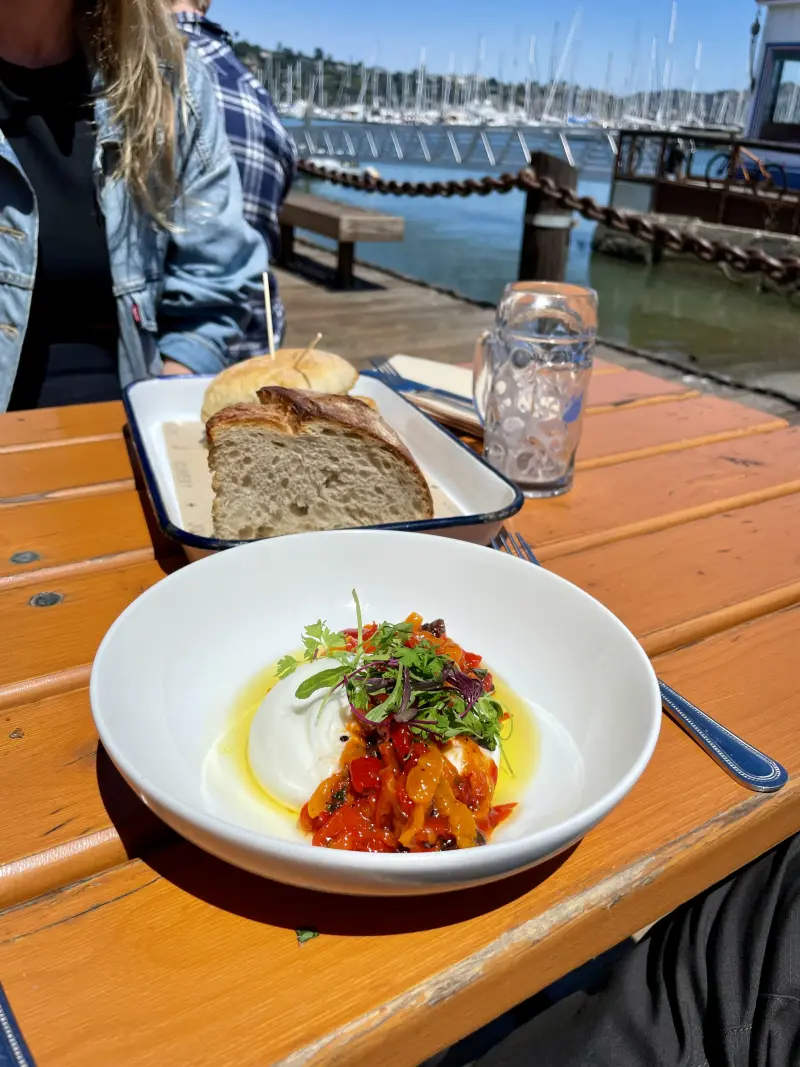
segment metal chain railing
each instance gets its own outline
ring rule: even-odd
[[[590,197],[577,195],[574,190],[556,184],[551,178],[538,175],[534,167],[524,168],[516,174],[503,174],[475,179],[423,182],[401,182],[382,179],[369,174],[352,174],[319,166],[306,160],[300,160],[299,167],[302,173],[348,188],[387,195],[419,197],[466,197],[472,195],[486,196],[492,193],[507,193],[515,190],[543,192],[547,198],[591,221],[602,223],[616,231],[626,233],[671,252],[691,255],[707,264],[725,264],[741,274],[761,272],[780,285],[800,280],[800,256],[773,257],[760,249],[746,249],[725,241],[712,241],[650,219],[646,216],[602,205]]]

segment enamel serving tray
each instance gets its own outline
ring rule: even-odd
[[[402,439],[432,487],[437,514],[432,519],[373,527],[377,528],[433,533],[484,544],[497,534],[504,521],[518,512],[524,500],[519,488],[487,464],[479,455],[382,381],[376,373],[368,371],[361,374],[351,394],[373,399],[383,418]],[[197,534],[186,529],[163,429],[166,423],[199,422],[202,400],[211,376],[174,376],[133,383],[125,390],[123,399],[133,442],[158,523],[165,535],[181,544],[190,560],[242,543]]]

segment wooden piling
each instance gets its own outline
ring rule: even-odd
[[[572,220],[572,212],[546,196],[543,191],[532,190],[527,192],[518,277],[522,281],[563,281],[565,276]],[[559,185],[576,189],[578,170],[565,161],[542,152],[531,153],[531,165],[540,176],[551,178]]]

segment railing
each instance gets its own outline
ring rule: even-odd
[[[589,180],[607,180],[612,174],[617,147],[616,134],[599,128],[586,128],[519,126],[493,127],[486,125],[469,126],[440,124],[433,125],[388,123],[316,122],[286,124],[301,157],[307,159],[322,158],[344,162],[375,163],[397,163],[492,172],[520,169],[528,165],[533,152],[544,151],[563,159]]]

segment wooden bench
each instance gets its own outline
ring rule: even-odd
[[[335,240],[338,244],[337,285],[344,289],[352,284],[355,243],[359,241],[400,241],[404,235],[404,218],[398,217],[305,193],[291,193],[285,201],[279,217],[282,241],[281,265],[290,266],[294,251],[294,229],[299,227]]]

